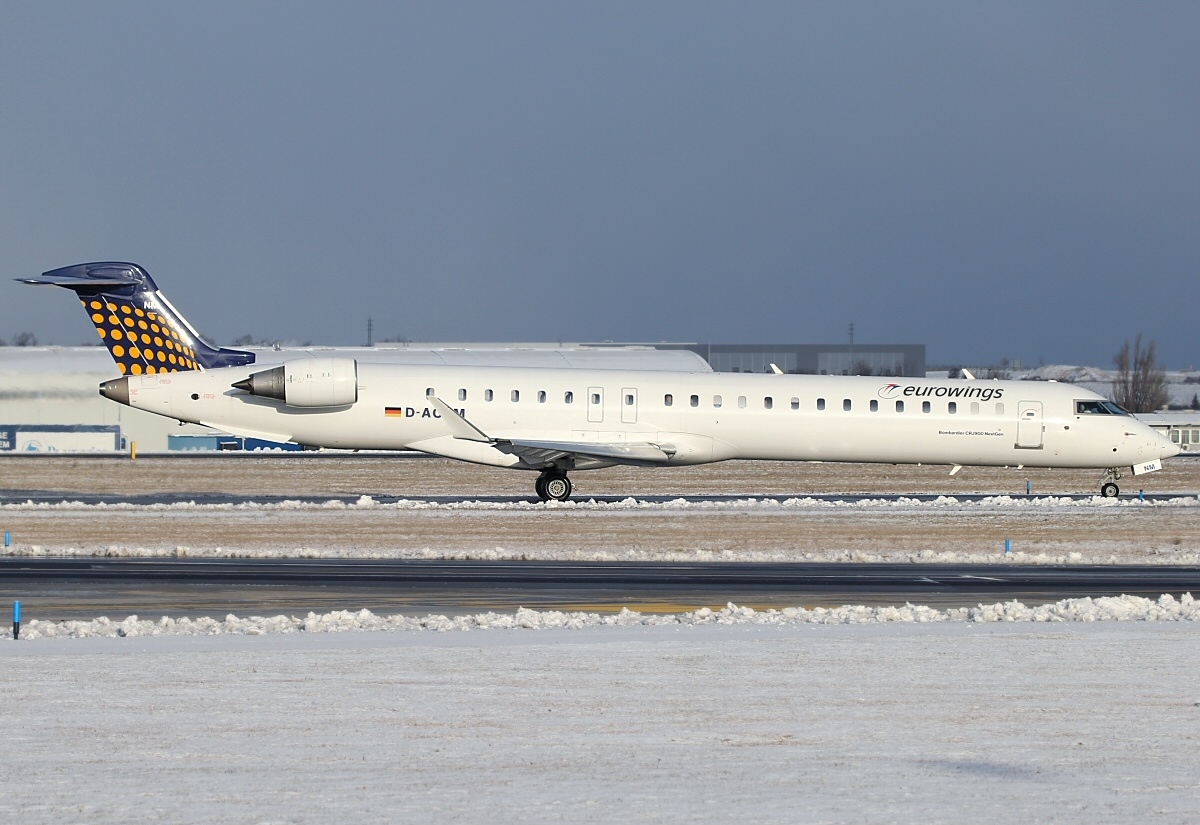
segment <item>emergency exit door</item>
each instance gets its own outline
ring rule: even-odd
[[[621,411],[621,419],[623,423],[629,424],[637,422],[638,396],[636,388],[622,388]]]
[[[587,401],[587,417],[589,422],[596,423],[603,422],[604,415],[603,398],[603,389],[599,387],[589,387]]]

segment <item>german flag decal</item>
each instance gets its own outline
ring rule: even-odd
[[[400,407],[385,407],[384,412],[386,417],[404,417],[404,409]]]

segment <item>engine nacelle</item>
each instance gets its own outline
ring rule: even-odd
[[[253,374],[231,385],[257,397],[276,399],[290,406],[307,408],[345,406],[356,403],[358,395],[356,360],[343,358],[303,358],[287,362],[280,366]]]

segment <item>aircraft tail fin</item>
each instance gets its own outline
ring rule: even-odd
[[[252,364],[255,360],[254,353],[217,347],[207,343],[161,293],[147,271],[136,264],[117,262],[95,262],[78,264],[45,272],[38,278],[16,279],[26,284],[58,286],[75,291],[122,374],[148,374],[205,369]]]

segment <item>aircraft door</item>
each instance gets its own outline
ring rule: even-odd
[[[1043,445],[1043,426],[1042,403],[1033,401],[1020,401],[1018,405],[1018,423],[1016,447],[1026,449],[1041,449]]]
[[[636,388],[622,388],[621,419],[623,423],[630,424],[637,423],[638,395]]]
[[[588,387],[587,410],[588,422],[599,423],[603,422],[604,417],[603,396],[603,388],[597,387]]]

